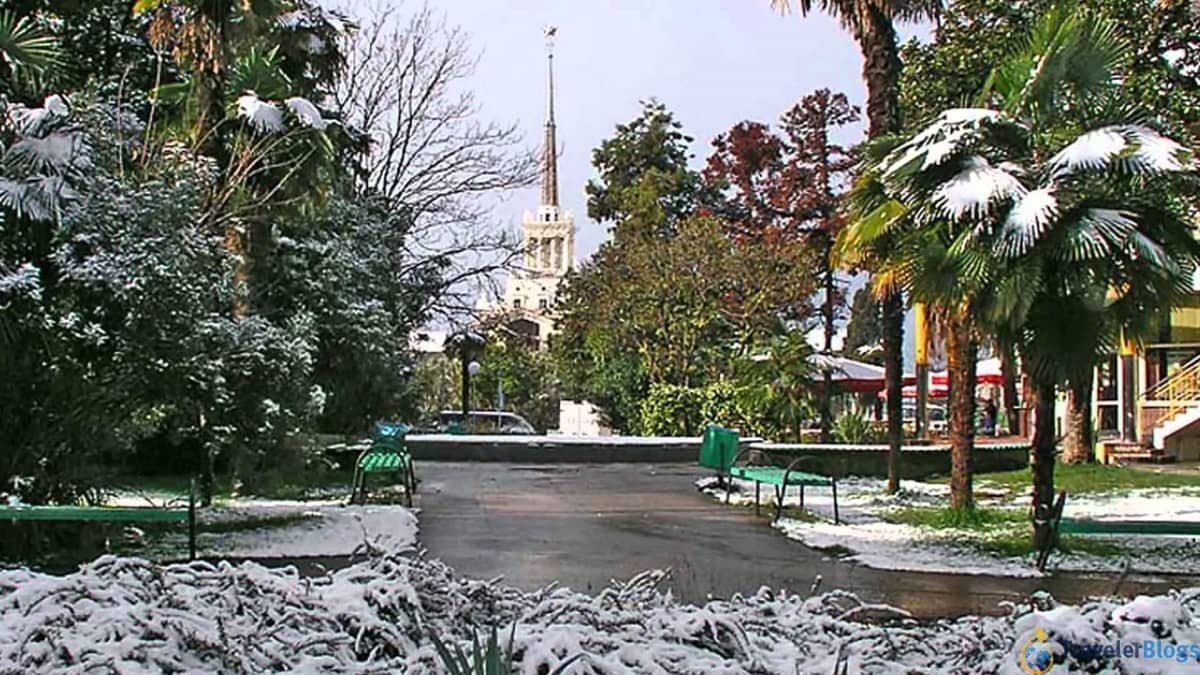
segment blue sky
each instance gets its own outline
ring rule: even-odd
[[[518,122],[531,148],[540,142],[545,113],[545,48],[541,30],[548,24],[559,27],[556,54],[556,112],[560,145],[560,189],[562,205],[576,215],[578,259],[591,254],[605,237],[605,227],[587,221],[584,186],[595,174],[589,162],[592,149],[612,134],[615,126],[638,115],[641,100],[654,97],[666,104],[695,139],[693,150],[697,167],[708,157],[711,138],[742,120],[772,121],[804,95],[820,87],[845,92],[853,103],[862,105],[861,59],[855,44],[833,19],[819,13],[804,17],[773,12],[768,0],[444,0],[435,6],[451,22],[469,31],[472,46],[479,51],[480,62],[471,83],[487,120]],[[497,212],[516,229],[522,212],[536,206],[539,192],[533,188],[513,193]],[[905,27],[904,35],[924,34],[921,27]],[[856,141],[862,129],[855,129],[844,141]]]

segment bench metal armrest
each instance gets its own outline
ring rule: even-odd
[[[738,465],[739,459],[745,458],[748,463],[743,466],[775,466],[773,459],[770,455],[761,449],[753,448],[746,448],[739,451],[735,456],[730,465],[731,470]]]

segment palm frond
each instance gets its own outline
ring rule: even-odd
[[[1116,170],[1132,174],[1158,174],[1190,170],[1195,167],[1194,153],[1178,143],[1145,126],[1139,125],[1112,125],[1093,130],[1083,134],[1052,157],[1048,164],[1052,177],[1057,178],[1091,171]]]
[[[1026,254],[1040,239],[1046,233],[1060,211],[1054,187],[1044,187],[1029,191],[1020,197],[1006,215],[996,243],[996,250],[1001,257],[1013,258]]]
[[[1108,258],[1127,241],[1130,236],[1135,232],[1138,225],[1135,214],[1127,211],[1103,208],[1082,208],[1067,216],[1059,227],[1060,233],[1051,251],[1051,256],[1061,261],[1072,262],[1103,260]]]
[[[897,200],[888,200],[862,218],[854,220],[840,234],[834,248],[834,258],[847,264],[853,264],[859,261],[864,252],[893,230],[903,219],[907,212],[907,208]]]
[[[981,220],[990,215],[996,202],[1017,200],[1028,192],[1021,182],[1012,172],[991,164],[985,157],[973,156],[964,159],[961,164],[961,171],[950,180],[941,184],[933,194],[933,205],[940,210],[939,214],[956,222],[966,219]]]
[[[40,28],[27,16],[18,18],[11,12],[7,11],[0,13],[0,59],[19,77],[24,70],[39,74],[59,64],[59,56],[58,41],[51,35]]]
[[[1120,38],[1113,22],[1065,3],[1060,3],[1044,14],[1037,22],[1023,46],[992,73],[981,97],[986,100],[996,93],[1004,110],[1013,114],[1030,114],[1049,119],[1059,112],[1061,97],[1068,92],[1083,100],[1111,85],[1115,77],[1131,60],[1130,46]]]
[[[291,80],[283,70],[277,46],[265,51],[253,46],[232,65],[226,83],[226,94],[230,97],[249,91],[253,91],[260,96],[271,99],[279,99],[287,96],[292,89]]]
[[[880,165],[883,180],[892,180],[904,178],[940,165],[961,154],[979,139],[981,130],[989,123],[996,121],[1000,115],[997,111],[981,108],[964,108],[944,111],[936,120],[905,143],[895,148]]]

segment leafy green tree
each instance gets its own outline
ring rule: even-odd
[[[590,399],[605,408],[615,425],[627,431],[637,429],[642,400],[652,384],[667,384],[687,388],[703,388],[729,375],[731,360],[768,335],[780,316],[805,323],[814,313],[810,300],[820,280],[811,271],[818,266],[814,251],[785,238],[749,240],[730,236],[729,225],[713,217],[693,214],[700,206],[701,177],[686,167],[686,139],[671,116],[657,104],[649,104],[640,119],[619,127],[615,138],[605,141],[596,154],[601,179],[589,184],[590,210],[615,221],[614,237],[568,278],[558,300],[560,335],[554,344],[566,395]]]
[[[473,406],[482,409],[499,409],[501,395],[504,410],[513,411],[523,416],[538,430],[543,432],[559,427],[559,389],[553,362],[549,353],[523,337],[493,329],[479,361],[481,369],[474,379],[472,388]]]
[[[906,66],[901,81],[901,105],[907,127],[915,129],[930,122],[946,109],[971,104],[986,83],[995,66],[1009,56],[1014,46],[1023,43],[1038,18],[1055,4],[1054,0],[955,0],[942,14],[930,43],[913,40],[903,46],[901,55]],[[1077,5],[1113,21],[1114,36],[1128,45],[1130,62],[1117,97],[1137,107],[1155,111],[1173,134],[1196,133],[1200,115],[1200,25],[1194,4],[1183,0],[1079,0]]]
[[[933,43],[910,42],[902,49],[906,67],[902,81],[902,103],[909,128],[932,120],[944,108],[968,105],[986,84],[995,64],[1004,61],[1014,45],[1023,42],[1039,15],[1055,5],[1052,0],[1026,0],[1018,3],[993,0],[962,0],[951,5],[937,26]],[[1127,45],[1129,65],[1123,69],[1122,85],[1112,96],[1132,109],[1151,111],[1165,130],[1181,138],[1195,137],[1200,130],[1200,22],[1195,3],[1151,0],[1082,0],[1078,5],[1112,21],[1113,36]],[[1070,383],[1064,461],[1086,461],[1093,453],[1091,375]],[[1015,399],[1015,384],[1007,380],[1005,401]],[[1015,410],[1009,410],[1009,417],[1015,424]]]
[[[913,303],[925,303],[946,338],[947,367],[950,379],[949,432],[951,451],[951,507],[962,509],[973,508],[972,461],[975,415],[975,368],[981,331],[976,319],[985,309],[998,268],[986,249],[979,247],[975,212],[950,212],[930,205],[943,204],[940,181],[936,178],[897,169],[909,147],[885,138],[866,149],[867,165],[857,180],[851,198],[851,213],[858,218],[841,242],[848,251],[874,250],[885,236],[889,245],[887,254],[876,258],[874,284],[886,283],[904,291]]]
[[[309,218],[293,222],[263,274],[264,293],[260,305],[260,314],[280,324],[311,313],[316,331],[315,384],[323,390],[326,401],[319,423],[320,430],[332,433],[353,433],[367,428],[376,419],[412,419],[417,404],[408,385],[414,364],[407,350],[396,347],[428,319],[427,306],[442,286],[441,279],[408,265],[404,252],[405,238],[410,226],[404,213],[390,210],[382,200],[338,198]]]
[[[679,222],[694,213],[701,187],[699,175],[688,167],[690,137],[683,133],[682,126],[662,103],[653,100],[643,103],[642,113],[630,123],[617,126],[615,134],[593,151],[592,162],[599,175],[598,179],[589,181],[586,187],[589,219],[612,224],[614,235],[618,240],[630,234],[663,237],[670,236]]]
[[[43,108],[8,107],[2,166],[6,189],[0,203],[0,333],[4,342],[0,371],[5,409],[6,464],[3,477],[26,477],[25,498],[71,502],[102,483],[101,463],[119,464],[137,442],[161,436],[188,440],[178,445],[193,450],[180,462],[202,470],[220,458],[247,479],[255,464],[320,410],[319,393],[310,387],[312,325],[307,315],[277,326],[259,319],[239,322],[216,310],[232,295],[234,262],[203,223],[204,196],[217,178],[210,163],[185,152],[165,153],[149,166],[121,173],[118,164],[135,142],[113,133],[115,109],[51,97]]]

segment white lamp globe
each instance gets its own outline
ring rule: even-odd
[[[476,361],[471,361],[467,366],[467,371],[470,376],[474,376],[478,373],[482,366]]]

